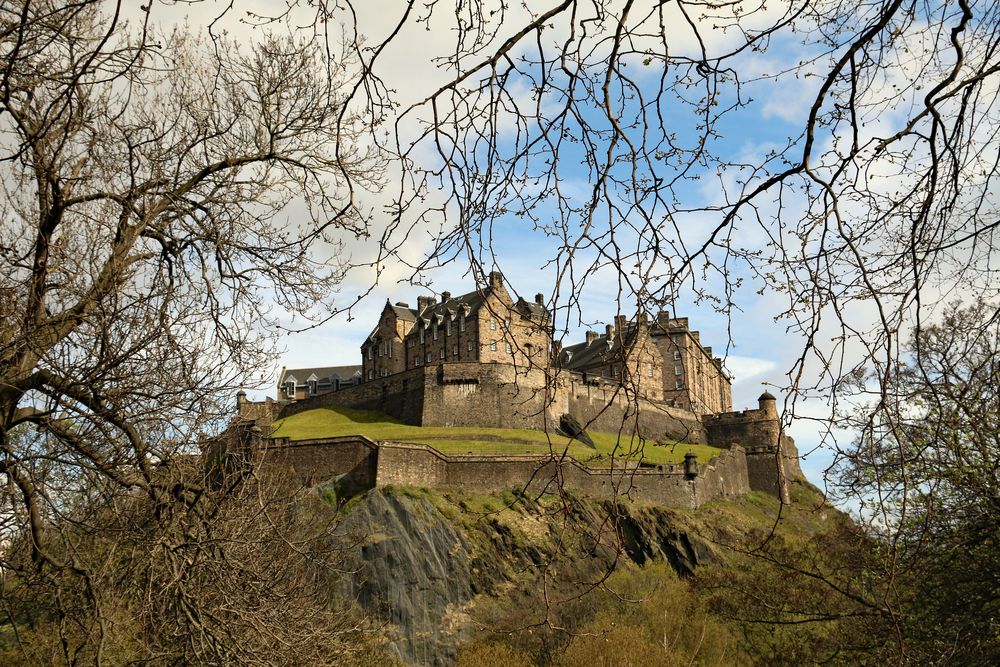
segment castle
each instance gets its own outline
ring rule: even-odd
[[[552,340],[552,319],[539,294],[533,301],[511,298],[499,273],[493,272],[478,290],[460,296],[418,297],[416,309],[403,302],[386,303],[374,328],[361,345],[361,365],[281,370],[278,399],[255,403],[239,396],[234,444],[256,450],[266,449],[308,481],[347,475],[361,488],[392,483],[425,486],[456,486],[478,491],[494,491],[514,485],[543,486],[554,479],[586,493],[622,494],[693,508],[710,498],[760,490],[787,499],[787,479],[801,474],[793,441],[783,434],[773,395],[764,392],[757,409],[731,412],[731,379],[685,318],[617,316],[602,334],[587,332],[584,342],[563,347]],[[588,429],[616,433],[626,430],[656,443],[702,443],[724,448],[724,455],[701,467],[690,458],[682,465],[647,467],[633,462],[593,470],[571,460],[559,464],[549,455],[495,456],[449,456],[421,444],[373,442],[361,436],[292,442],[266,437],[272,420],[314,408],[334,406],[379,411],[412,425],[517,428],[554,431],[568,415]]]

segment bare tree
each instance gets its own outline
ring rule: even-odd
[[[248,46],[179,28],[164,33],[145,6],[130,23],[124,20],[125,3],[28,1],[0,6],[0,108],[3,221],[0,225],[0,467],[5,479],[0,504],[9,548],[3,556],[11,621],[27,620],[49,644],[25,643],[30,659],[107,662],[154,659],[217,663],[328,660],[352,624],[337,624],[328,584],[331,563],[295,514],[306,507],[296,493],[283,500],[252,475],[220,487],[210,485],[186,459],[228,420],[236,389],[257,384],[273,363],[276,315],[322,313],[344,271],[336,250],[339,235],[363,232],[365,220],[355,203],[359,190],[378,190],[381,159],[356,139],[372,117],[344,108],[352,83],[350,51],[331,50],[331,41],[275,32]]]

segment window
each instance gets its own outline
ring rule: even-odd
[[[295,393],[295,385],[294,381],[290,381],[285,383],[285,392],[287,397],[294,397]]]
[[[460,315],[459,324],[459,332],[465,332],[466,328],[466,317],[464,312]]]
[[[450,319],[446,321],[446,336],[451,336],[452,330],[452,324]]]
[[[506,343],[506,350],[507,354],[512,354],[513,352],[512,346],[510,343]]]
[[[368,379],[370,380],[374,379],[374,371],[373,369],[369,369],[368,374]]]
[[[648,372],[647,370],[648,377],[653,377],[654,375],[654,367],[652,363],[648,364]]]
[[[438,340],[438,335],[439,325],[436,323],[431,326],[433,326],[432,335],[433,340]]]
[[[681,379],[676,379],[675,382],[675,389],[679,390],[683,388],[683,383]]]
[[[681,356],[681,354],[679,350],[675,350],[673,354],[674,361],[675,360],[680,360]]]
[[[496,318],[490,318],[490,330],[496,331],[497,327],[497,323],[495,319]]]
[[[416,357],[415,359],[414,357],[414,367],[417,367],[421,365],[421,359],[420,357]]]
[[[459,347],[458,343],[454,343],[452,351],[454,357],[459,355]]]
[[[490,350],[493,351],[497,351],[497,343],[495,340],[491,340],[490,343]]]
[[[431,352],[427,352],[426,355],[426,363],[428,363],[428,364],[432,362],[433,357]]]
[[[374,355],[374,353],[373,346],[369,345],[367,351],[367,356],[369,360],[373,359]]]
[[[419,332],[419,340],[421,344],[424,344],[425,340],[425,327],[420,327]]]
[[[445,349],[443,348],[441,348],[439,352],[439,358],[442,360],[446,359],[445,358]]]
[[[474,350],[474,341],[471,340],[467,342],[467,348],[470,353]]]
[[[512,319],[508,316],[505,320],[505,326],[508,331],[512,328]]]
[[[683,374],[682,365],[679,363],[675,363],[675,374],[676,376],[680,376]]]
[[[601,372],[601,376],[606,378],[607,377],[609,376],[609,373],[607,368],[602,368]]]
[[[614,377],[618,377],[620,374],[620,366],[616,363],[613,367],[613,373]]]
[[[310,396],[316,395],[317,389],[317,380],[309,380],[308,383],[308,391]]]

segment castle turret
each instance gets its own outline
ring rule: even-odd
[[[758,397],[758,405],[760,410],[766,413],[768,419],[777,419],[778,415],[776,405],[776,399],[770,392],[766,391]]]

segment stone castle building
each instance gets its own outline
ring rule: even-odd
[[[631,320],[619,314],[602,335],[588,330],[583,342],[564,347],[552,340],[552,320],[540,293],[531,301],[511,298],[499,273],[492,272],[485,287],[457,297],[446,291],[439,297],[419,296],[416,309],[405,302],[386,303],[376,325],[361,346],[361,365],[323,368],[283,369],[279,379],[279,397],[297,400],[396,375],[408,370],[443,363],[500,363],[523,369],[564,370],[627,387],[633,394],[701,415],[725,412],[732,408],[731,381],[718,357],[701,344],[699,332],[689,329],[687,318],[672,318],[661,311],[651,323],[644,315]]]

